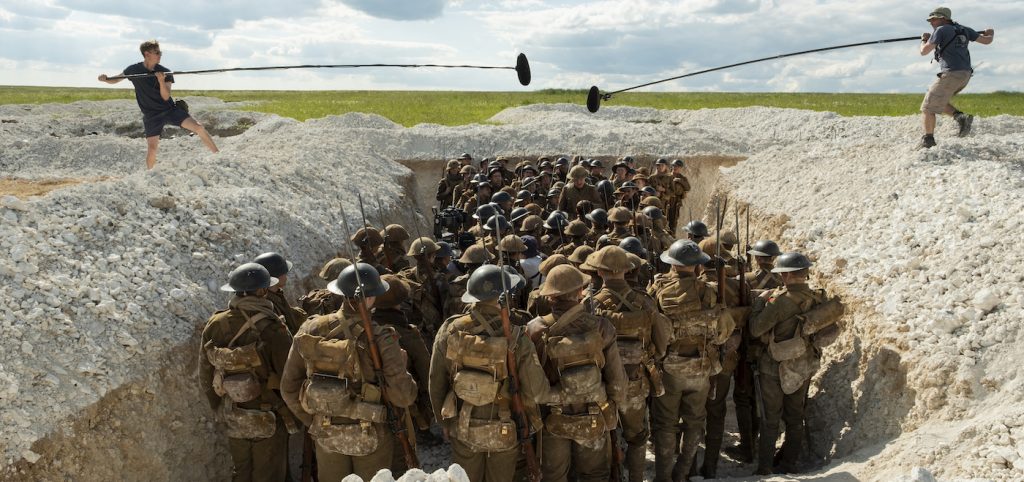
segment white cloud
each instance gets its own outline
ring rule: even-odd
[[[0,9],[0,61],[15,68],[0,70],[0,85],[42,81],[51,85],[96,86],[95,76],[138,61],[137,43],[152,37],[161,40],[165,65],[176,70],[313,63],[463,63],[511,66],[517,53],[526,52],[532,62],[534,83],[528,88],[585,88],[595,84],[608,91],[717,66],[788,52],[882,38],[918,35],[927,28],[924,18],[934,5],[919,2],[787,0],[602,0],[586,2],[582,0],[296,0],[288,3],[263,0],[181,0],[169,11],[167,4],[98,0],[5,0]],[[918,54],[916,41],[780,59],[655,85],[642,90],[817,91],[923,91],[938,68]],[[491,90],[521,90],[512,72],[386,69],[362,69],[357,71],[297,70],[181,77],[178,88],[277,88],[300,89],[363,88]],[[1021,90],[1023,46],[1011,40],[1024,36],[1024,3],[1017,0],[949,3],[958,21],[977,28],[996,26],[996,41],[990,46],[973,45],[971,52],[979,71],[971,90]]]

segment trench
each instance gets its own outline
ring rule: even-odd
[[[111,391],[31,447],[41,457],[32,464],[22,459],[0,472],[0,480],[227,480],[230,476],[230,460],[226,439],[214,421],[196,381],[195,350],[203,320],[195,320],[196,328],[192,338],[164,352],[148,355],[158,359],[157,368]],[[843,322],[848,329],[824,354],[822,366],[812,384],[806,420],[808,438],[802,459],[810,474],[838,459],[868,457],[902,432],[901,421],[913,407],[914,393],[906,389],[907,367],[892,344],[865,346],[861,341],[861,320],[875,315],[868,304],[851,297]],[[369,219],[370,224],[402,223],[413,236],[430,235],[434,189],[444,164],[442,159],[424,160],[396,160],[411,171],[398,180],[407,194],[387,206],[382,220]],[[743,156],[680,156],[686,163],[684,170],[693,187],[680,212],[680,227],[691,214],[712,226],[714,201],[731,195],[731,188],[722,182],[720,169],[743,161]],[[743,205],[742,209],[749,209],[753,239],[778,239],[793,221],[764,207]],[[339,253],[322,253],[319,265],[294,279],[289,286],[289,299],[325,284],[315,276],[321,265]],[[719,472],[721,478],[749,476],[754,467],[733,461],[723,454]],[[725,447],[736,441],[734,411],[729,406]],[[850,295],[818,275],[811,282],[844,296]],[[654,156],[637,158],[640,166],[653,166]],[[884,401],[866,411],[864,400]],[[648,477],[652,476],[653,456],[649,452]],[[433,461],[433,466],[446,465],[447,461]],[[206,303],[220,305],[220,298]],[[614,157],[598,157],[607,163]],[[840,474],[835,480],[850,480]],[[732,218],[727,216],[727,230]]]

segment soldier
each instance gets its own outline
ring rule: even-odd
[[[269,288],[266,298],[273,303],[275,311],[283,317],[290,333],[296,333],[308,315],[301,309],[290,305],[285,297],[283,289],[287,282],[289,272],[293,266],[292,262],[288,261],[280,254],[273,252],[268,252],[257,256],[254,261],[266,268],[273,278],[279,279],[277,283]]]
[[[409,286],[402,286],[408,292],[401,300],[410,302],[414,314],[413,318],[428,340],[432,340],[434,335],[444,319],[443,304],[447,296],[445,291],[448,286],[443,277],[434,271],[434,262],[436,254],[441,249],[434,241],[426,237],[422,237],[414,240],[406,254],[416,260],[416,265],[403,271],[398,275],[408,282]]]
[[[823,290],[811,290],[806,282],[812,262],[800,253],[790,252],[781,255],[773,272],[780,273],[785,286],[762,294],[761,299],[767,298],[762,309],[755,308],[750,320],[750,334],[755,337],[761,337],[768,346],[768,350],[763,350],[758,360],[758,374],[764,413],[760,426],[757,475],[795,472],[804,436],[804,410],[810,379],[820,366],[821,348],[834,341],[839,329],[835,323],[842,314],[842,308],[837,299],[829,299]],[[785,440],[780,450],[776,453],[780,418],[786,425]]]
[[[437,190],[435,198],[438,202],[438,211],[442,210],[453,204],[454,197],[462,191],[464,177],[460,170],[464,167],[458,160],[450,160],[447,164],[444,177],[438,183]]]
[[[523,286],[519,289],[513,290],[514,301],[511,305],[511,309],[522,310],[526,308],[529,291],[525,282],[526,276],[520,263],[523,258],[527,248],[526,244],[520,237],[513,234],[510,234],[503,237],[498,244],[496,249],[500,252],[506,266],[512,268],[520,278],[524,281]],[[527,319],[522,322],[524,325]]]
[[[351,236],[350,240],[359,250],[359,254],[357,258],[357,262],[371,265],[379,273],[387,273],[389,272],[385,266],[378,261],[377,254],[384,242],[384,240],[379,231],[372,227],[367,226],[358,230]]]
[[[621,184],[631,179],[629,172],[630,169],[625,162],[620,161],[613,165],[613,174],[610,180],[614,188],[620,188]]]
[[[379,352],[382,369],[378,374],[371,359],[367,335],[358,304],[365,303],[367,311],[373,307],[377,296],[385,294],[389,288],[371,265],[359,263],[343,270],[337,279],[328,285],[329,290],[345,297],[342,309],[335,313],[312,318],[304,324],[294,339],[281,380],[282,395],[288,405],[309,429],[309,433],[315,442],[319,479],[337,481],[353,473],[368,481],[380,468],[391,468],[396,439],[389,427],[387,403],[399,408],[409,407],[414,403],[417,392],[416,382],[407,370],[406,354],[401,348],[396,330],[369,322],[374,342]]]
[[[591,223],[591,228],[586,237],[586,243],[590,245],[596,245],[598,239],[603,235],[607,234],[609,225],[608,213],[605,209],[597,208],[587,214],[586,219]]]
[[[511,183],[512,180],[516,178],[515,173],[507,169],[507,165],[509,161],[506,157],[502,156],[498,156],[495,161],[498,165],[497,167],[500,171],[505,182],[503,185],[507,185]]]
[[[600,195],[595,187],[586,183],[588,175],[587,169],[581,166],[575,166],[569,173],[569,177],[572,184],[564,188],[561,193],[557,204],[558,210],[569,212],[573,212],[577,203],[583,200],[588,200],[595,204],[601,204]]]
[[[740,363],[745,361],[738,349],[741,343],[749,314],[750,300],[740,300],[741,290],[736,270],[729,266],[724,267],[725,280],[719,280],[717,268],[720,264],[726,264],[725,260],[714,255],[717,246],[709,238],[700,243],[702,250],[712,258],[704,266],[698,279],[717,289],[719,284],[724,282],[723,299],[718,302],[728,308],[735,323],[735,328],[722,348],[722,371],[711,378],[712,389],[706,404],[707,414],[704,461],[699,473],[706,479],[717,478],[717,467],[722,445],[727,407],[727,396],[730,385]],[[742,425],[750,423],[749,419],[742,420],[743,414],[751,414],[753,405],[737,403],[736,411],[741,431],[748,429]],[[738,380],[737,385],[742,382]]]
[[[572,252],[567,255],[567,259],[571,265],[579,269],[586,261],[586,260],[591,254],[595,252],[595,248],[585,245],[581,245]],[[555,253],[564,255],[564,253]]]
[[[601,161],[596,159],[590,161],[589,174],[590,183],[594,185],[603,180],[606,180],[607,178],[604,174],[604,167]]]
[[[768,240],[759,240],[748,250],[748,254],[753,255],[757,266],[756,270],[746,274],[748,283],[750,284],[754,294],[757,295],[762,291],[775,289],[783,285],[781,275],[773,272],[775,258],[782,254],[778,246],[774,241]]]
[[[671,243],[664,245],[661,244],[661,240],[653,233],[654,221],[640,210],[634,214],[634,228],[637,236],[640,240],[644,249],[648,254],[643,259],[650,261],[653,255],[661,252],[668,247]]]
[[[433,268],[434,272],[442,276],[445,286],[450,281],[451,275],[449,268],[453,260],[454,252],[450,243],[444,241],[440,241],[436,243],[438,245],[439,249],[435,255]]]
[[[565,228],[563,233],[565,241],[559,248],[554,251],[554,254],[561,254],[569,256],[579,247],[586,245],[586,240],[589,230],[583,222],[579,220],[572,220]]]
[[[649,177],[649,184],[655,188],[657,197],[665,201],[669,201],[672,184],[672,176],[669,170],[669,163],[667,159],[663,158],[659,158],[655,163],[655,168],[656,172]]]
[[[475,187],[476,193],[468,198],[461,207],[462,210],[467,213],[475,213],[480,206],[488,204],[492,196],[493,190],[491,183],[484,181],[477,183]],[[467,215],[467,229],[471,224],[471,219]]]
[[[584,223],[584,224],[588,229],[590,225],[587,225],[586,215],[590,213],[594,208],[594,206],[592,202],[588,200],[584,200],[578,202],[575,208],[575,215],[574,220],[578,220]]]
[[[618,188],[613,185],[611,181],[605,180],[604,181],[598,182],[595,187],[598,193],[600,200],[601,201],[595,205],[607,211],[615,206],[615,192]]]
[[[662,365],[664,371],[665,395],[654,399],[652,410],[652,427],[655,445],[655,478],[660,481],[687,479],[695,458],[697,447],[703,434],[706,414],[706,403],[710,388],[710,377],[720,372],[718,349],[735,329],[732,320],[717,309],[716,294],[713,288],[695,277],[695,269],[711,259],[694,242],[686,240],[678,240],[661,255],[661,260],[673,267],[671,272],[657,276],[648,291],[657,301],[659,309],[670,319],[674,336]]]
[[[546,315],[551,313],[550,305],[546,297],[540,295],[540,288],[539,286],[531,291],[528,297],[527,310],[533,317]],[[542,283],[548,273],[552,269],[557,266],[571,263],[565,255],[552,255],[540,263],[539,270]]]
[[[228,447],[233,461],[232,480],[279,482],[286,478],[288,429],[296,426],[276,390],[280,374],[284,372],[292,336],[266,296],[269,288],[278,282],[264,267],[256,263],[246,263],[231,271],[228,282],[220,290],[234,293],[227,310],[217,311],[207,322],[202,333],[198,358],[200,384],[217,419],[224,422],[229,440]]]
[[[626,277],[632,285],[640,289],[645,290],[653,280],[657,270],[648,262],[649,253],[644,247],[642,242],[637,237],[629,236],[620,241],[618,246],[623,249],[628,253],[635,255],[639,261],[639,268],[629,271]]]
[[[503,286],[514,287],[519,281],[515,276],[494,265],[488,265],[476,270],[470,278],[467,289],[461,300],[472,307],[468,313],[450,318],[443,324],[434,343],[431,360],[429,393],[436,420],[440,421],[446,438],[452,442],[452,460],[463,467],[472,481],[498,482],[514,480],[519,456],[519,428],[512,417],[508,379],[508,359],[514,358],[518,370],[520,395],[536,419],[536,404],[547,392],[544,376],[533,344],[528,342],[523,328],[511,326],[512,342],[504,337],[498,300],[504,291]],[[540,427],[532,424],[531,430]]]
[[[687,238],[697,244],[698,244],[706,238],[710,236],[706,224],[698,220],[691,220],[684,228],[684,230],[687,234]]]
[[[466,153],[462,153],[457,159],[463,167],[464,166],[471,166],[472,164],[473,158],[470,154]]]
[[[548,231],[541,238],[541,251],[548,255],[553,254],[564,242],[565,237],[562,231],[568,226],[568,220],[564,213],[559,211],[554,211],[548,218],[542,226]]]
[[[607,319],[587,312],[585,303],[581,303],[583,292],[591,278],[573,267],[562,265],[554,268],[549,272],[540,292],[551,304],[552,313],[532,320],[527,326],[527,332],[535,344],[552,391],[544,407],[544,424],[542,468],[543,480],[550,482],[566,482],[571,466],[579,482],[606,482],[609,478],[612,447],[609,432],[617,426],[617,407],[624,405],[628,383],[615,339],[615,329]]]
[[[637,204],[636,198],[637,190],[636,184],[631,181],[626,181],[619,188],[615,190],[614,195],[616,199],[614,206],[624,208],[631,212],[635,211]]]
[[[423,337],[421,331],[411,324],[403,305],[411,296],[411,287],[405,279],[395,275],[382,275],[381,280],[389,286],[388,291],[376,298],[372,315],[373,321],[381,326],[393,328],[397,334],[400,346],[406,352],[409,364],[408,369],[416,381],[418,392],[416,399],[415,410],[411,410],[411,415],[418,430],[428,433],[433,417],[433,413],[429,403],[429,377],[430,355]],[[398,451],[394,451],[398,460],[402,459]]]
[[[630,482],[642,482],[646,457],[646,447],[649,436],[647,398],[661,396],[664,392],[661,374],[655,363],[664,357],[671,335],[667,319],[657,309],[655,302],[646,292],[631,288],[623,277],[632,267],[624,250],[615,246],[608,246],[588,257],[586,266],[596,271],[602,279],[603,288],[593,297],[596,315],[607,318],[615,328],[617,343],[620,355],[628,381],[628,395],[624,404],[619,407],[619,418],[622,428],[622,435],[627,444],[625,463]]]
[[[504,191],[500,191],[492,195],[490,202],[497,205],[503,213],[511,213],[514,202],[514,197],[510,194]]]
[[[326,289],[314,290],[299,298],[299,302],[303,311],[309,316],[316,315],[323,315],[335,312],[341,308],[343,297],[335,294]],[[326,263],[318,275],[319,278],[328,283],[334,280],[343,269],[351,265],[351,261],[346,258],[338,258],[333,259]]]
[[[464,274],[453,279],[449,287],[447,301],[445,302],[444,313],[448,313],[454,315],[464,313],[466,306],[461,300],[462,296],[465,292],[470,275],[477,269],[486,263],[491,262],[494,258],[488,250],[481,244],[475,244],[465,249],[459,261],[463,269]]]
[[[557,182],[568,182],[568,176],[567,174],[570,169],[569,168],[570,162],[568,158],[564,157],[559,157],[554,164],[554,170],[553,174],[554,178]]]
[[[683,160],[676,159],[671,162],[672,170],[672,184],[670,200],[668,204],[668,208],[669,228],[672,233],[676,232],[680,209],[687,193],[691,190],[690,182],[682,172],[684,165]]]
[[[632,235],[629,226],[633,218],[629,210],[622,207],[615,207],[608,212],[609,220],[612,224],[612,230],[608,236],[608,242],[615,244],[619,244],[621,240]]]
[[[667,231],[667,221],[662,210],[658,207],[653,205],[644,208],[643,213],[652,220],[653,224],[652,233],[653,237],[657,239],[662,249],[666,248],[672,244],[675,240],[674,236]],[[658,272],[666,272],[667,266],[658,259],[656,265]]]
[[[393,273],[397,273],[405,269],[409,268],[409,260],[405,259],[405,242],[409,240],[409,232],[400,224],[389,224],[384,229],[384,246],[381,247],[379,259],[384,260],[385,266],[383,266]]]
[[[521,236],[532,236],[537,239],[540,239],[543,235],[544,220],[540,216],[531,214],[523,218],[520,224],[520,228],[517,234]]]
[[[455,189],[451,206],[460,207],[470,198],[475,194],[475,188],[479,181],[474,179],[478,172],[477,168],[471,165],[463,165],[459,172],[462,178],[461,182]]]

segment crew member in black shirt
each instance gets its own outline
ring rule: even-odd
[[[164,126],[170,124],[181,127],[197,134],[210,151],[216,153],[218,149],[209,134],[203,126],[190,116],[187,110],[177,106],[171,96],[171,85],[174,81],[173,74],[164,74],[171,71],[158,63],[162,53],[157,40],[147,40],[139,46],[145,61],[127,67],[121,75],[155,73],[152,77],[130,78],[135,90],[136,99],[143,114],[143,121],[147,143],[147,168],[151,169],[155,166],[159,140]],[[119,83],[123,78],[110,79],[105,73],[98,77],[99,81],[111,84]]]

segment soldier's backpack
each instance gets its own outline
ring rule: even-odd
[[[240,337],[250,330],[255,330],[258,334],[269,325],[270,317],[262,312],[249,317],[243,312],[247,320],[225,347],[215,346],[212,340],[206,343],[204,350],[207,359],[214,368],[213,386],[215,393],[222,397],[221,416],[226,425],[228,437],[233,438],[255,440],[268,438],[276,432],[276,416],[273,411],[240,408],[238,404],[249,402],[258,398],[264,392],[268,382],[268,374],[260,352],[264,343],[258,340],[252,343],[239,347],[234,346]]]

